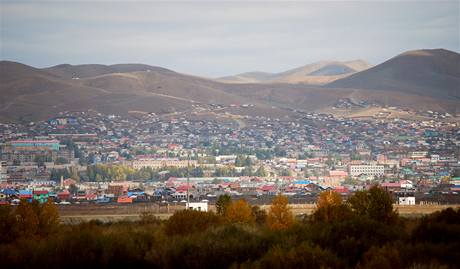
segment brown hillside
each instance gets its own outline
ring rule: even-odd
[[[381,64],[374,67],[328,84],[327,86],[333,88],[348,88],[393,91],[392,92],[408,93],[439,98],[452,99],[460,101],[460,54],[450,51],[442,49],[437,49],[433,50],[421,50],[405,52]]]

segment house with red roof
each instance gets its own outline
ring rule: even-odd
[[[258,192],[261,192],[262,194],[269,195],[276,195],[277,191],[277,190],[275,185],[265,185],[261,187],[258,190]]]
[[[64,190],[64,191],[58,193],[57,195],[59,200],[62,201],[66,201],[71,199],[71,195],[69,191],[68,190]]]
[[[380,184],[380,186],[384,189],[390,192],[392,192],[399,191],[401,188],[401,183],[399,182],[385,182]]]

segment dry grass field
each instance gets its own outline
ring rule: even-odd
[[[153,214],[161,219],[167,219],[176,211],[184,209],[184,205],[177,205],[163,206],[156,204],[142,204],[120,205],[63,205],[59,206],[59,210],[62,222],[67,223],[79,223],[83,221],[97,220],[105,222],[128,220],[129,221],[135,221],[140,219],[140,215],[145,212]],[[415,205],[411,206],[395,205],[395,207],[401,216],[408,217],[418,217],[451,207],[455,208],[460,207],[460,205]],[[311,214],[315,210],[316,206],[315,204],[292,204],[290,205],[294,215]],[[262,205],[261,208],[265,210],[269,210],[270,205]],[[214,205],[210,205],[210,210],[215,210]]]

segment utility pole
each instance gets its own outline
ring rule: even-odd
[[[188,152],[187,165],[187,209],[189,209],[190,205],[189,206],[190,201],[189,190],[189,182],[190,178],[189,175],[190,159],[190,152]]]

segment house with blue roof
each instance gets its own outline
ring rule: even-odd
[[[295,183],[293,184],[297,185],[304,186],[308,185],[312,183],[312,181],[308,180],[297,180],[293,182]]]
[[[19,197],[20,199],[24,199],[29,202],[32,202],[33,198],[33,195],[32,190],[24,189],[26,190],[19,190]]]

